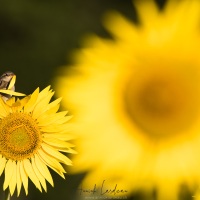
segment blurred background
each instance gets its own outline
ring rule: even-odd
[[[42,89],[48,85],[51,85],[59,67],[70,63],[70,52],[80,47],[81,42],[84,37],[90,33],[94,33],[104,37],[110,37],[102,25],[102,17],[107,11],[116,10],[120,12],[128,18],[136,22],[137,20],[136,13],[131,0],[72,0],[74,1],[66,0],[9,0],[11,1],[1,0],[0,3],[0,75],[6,71],[13,71],[17,76],[16,91],[28,94],[32,93],[38,86]],[[48,192],[40,193],[30,181],[29,184],[29,195],[26,197],[23,190],[21,197],[17,198],[15,193],[11,200],[17,199],[32,200],[34,199],[51,200],[57,199],[62,200],[72,200],[76,199],[78,185],[84,175],[70,175],[66,176],[66,181],[53,172],[52,173],[55,185],[53,189],[48,183]],[[139,194],[135,194],[128,199],[143,199],[143,195]],[[162,8],[166,0],[157,0],[158,5]],[[0,188],[2,188],[4,178],[4,174],[0,179]],[[3,195],[0,191],[0,198]]]

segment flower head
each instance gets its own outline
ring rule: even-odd
[[[200,38],[199,30],[200,12],[200,1],[192,0],[175,1],[169,0],[163,10],[159,9],[152,0],[142,1],[135,1],[140,23],[136,25],[116,12],[105,18],[105,25],[112,35],[114,39],[105,39],[95,36],[86,41],[86,46],[75,55],[75,66],[62,70],[62,73],[67,75],[57,79],[58,93],[64,96],[64,100],[70,107],[75,114],[74,122],[76,131],[79,137],[77,144],[79,154],[73,158],[76,166],[72,169],[76,172],[89,171],[85,177],[83,185],[90,186],[94,184],[100,185],[105,178],[112,186],[117,183],[119,188],[127,189],[129,194],[143,188],[149,190],[157,189],[158,199],[177,199],[180,183],[186,183],[193,189],[196,183],[200,184],[200,79],[200,58],[199,54]]]
[[[53,187],[53,181],[48,167],[50,168],[64,178],[65,169],[64,169],[63,165],[71,165],[71,162],[69,158],[61,152],[68,153],[75,153],[70,147],[74,146],[67,142],[72,137],[66,132],[69,128],[67,121],[70,119],[70,116],[66,116],[67,112],[66,111],[60,112],[56,112],[58,111],[61,98],[49,103],[54,93],[48,87],[40,92],[38,87],[32,94],[21,99],[16,99],[13,97],[4,102],[0,97],[0,176],[4,171],[5,177],[3,188],[4,190],[9,187],[11,195],[14,193],[16,186],[19,196],[22,184],[23,184],[26,194],[28,194],[28,177],[33,182],[38,189],[42,192],[42,187],[45,191],[47,190],[46,183],[46,179]]]

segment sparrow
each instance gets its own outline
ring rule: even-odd
[[[0,89],[11,90],[11,91],[15,91],[15,87],[14,84],[12,83],[13,85],[10,85],[12,79],[15,78],[16,78],[16,76],[13,72],[9,71],[8,71],[4,73],[0,76]],[[3,99],[5,101],[9,99],[9,97],[10,99],[12,95],[0,93],[0,95]]]

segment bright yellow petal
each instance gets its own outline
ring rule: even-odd
[[[170,0],[166,5],[165,9],[164,10],[164,14],[168,21],[172,22],[177,25],[175,27],[181,31],[180,29],[184,30],[184,32],[183,34],[190,32],[190,33],[196,31],[198,27],[199,19],[199,13],[200,11],[199,2],[195,0],[187,1],[183,1],[180,3],[177,1]],[[176,12],[172,12],[175,8]]]
[[[6,102],[7,105],[12,106],[15,102],[15,97],[11,97],[13,98],[8,99]]]
[[[59,126],[56,124],[50,124],[52,125],[44,126],[40,127],[40,130],[45,133],[45,132],[48,133],[56,133],[65,131],[65,132],[69,130],[69,125],[67,124],[59,124]]]
[[[61,173],[61,174],[66,173],[64,169],[60,163],[53,157],[52,157],[42,150],[41,149],[38,151],[38,155],[40,155],[40,158],[44,160],[46,164],[50,167],[55,171]]]
[[[56,121],[56,124],[64,124],[73,118],[73,116],[66,116],[62,118],[61,118]]]
[[[37,104],[39,102],[45,97],[49,95],[50,92],[51,94],[50,87],[51,86],[48,86],[42,90],[39,94],[37,101]]]
[[[27,96],[25,97],[21,99],[20,99],[20,103],[23,107],[27,104],[30,99],[30,96]],[[16,102],[19,101],[19,100],[18,98]]]
[[[10,179],[9,187],[11,196],[12,196],[15,190],[17,182],[17,166],[14,160],[12,163],[12,165],[13,171],[11,181]]]
[[[56,135],[55,133],[55,137],[47,137],[45,138],[44,136],[43,141],[49,145],[49,146],[53,146],[57,148],[66,148],[66,149],[70,147],[74,147],[74,145],[64,141],[57,139]]]
[[[64,155],[48,145],[47,145],[43,143],[42,146],[42,147],[47,154],[49,154],[60,161],[62,163],[63,163],[67,165],[72,165],[72,161]]]
[[[66,131],[62,133],[45,133],[44,132],[43,137],[48,138],[54,138],[59,139],[64,141],[68,141],[74,139],[75,137],[75,136],[71,134],[67,134]],[[70,147],[74,146],[72,144],[71,143]]]
[[[41,159],[36,153],[35,156],[35,160],[36,166],[40,172],[51,185],[54,186],[53,180],[51,175],[47,167]]]
[[[0,98],[0,116],[1,118],[6,116],[10,113],[10,109],[9,108],[4,102],[2,98]]]
[[[23,163],[24,168],[26,173],[27,173],[28,176],[38,189],[42,192],[41,186],[37,176],[36,175],[33,169],[32,165],[28,159],[26,159],[22,161]]]
[[[6,162],[7,162],[6,158],[1,156],[0,161],[0,177],[3,172],[5,168]]]
[[[63,152],[76,154],[77,152],[74,150],[70,148],[76,146],[68,142],[65,141],[61,141],[64,140],[68,140],[73,139],[68,137],[64,138],[66,137],[64,136],[68,134],[63,135],[65,134],[60,135],[62,134],[57,135],[59,134],[43,134],[43,141],[47,144],[54,147],[59,151]],[[63,139],[61,140],[59,138]]]
[[[47,110],[47,108],[48,104],[54,93],[52,92],[50,93],[47,94],[49,95],[42,97],[44,98],[40,100],[36,105],[33,111],[32,117],[33,116],[35,118],[37,118]]]
[[[8,89],[9,90],[13,88],[15,84],[16,80],[16,75],[13,75],[13,76],[9,84]]]
[[[19,162],[20,174],[21,178],[23,186],[24,186],[25,192],[27,196],[28,193],[28,177],[27,173],[26,173],[24,168],[23,161],[21,161]]]
[[[35,162],[35,160],[32,156],[31,160],[33,169],[35,173],[41,184],[45,191],[47,191],[47,189],[46,182],[44,177],[38,169]]]
[[[52,107],[46,111],[45,112],[44,114],[50,114],[55,113],[59,110],[60,106],[60,104],[55,105],[54,107]]]
[[[22,182],[20,170],[20,162],[17,162],[17,196],[19,196],[21,190]]]
[[[40,126],[46,126],[50,124],[54,123],[60,120],[66,119],[67,122],[71,117],[72,116],[67,116],[65,115],[69,112],[68,111],[64,111],[62,112],[61,112],[49,115],[43,115],[40,117],[38,117],[38,119]]]
[[[134,0],[134,5],[135,5],[138,12],[139,18],[142,21],[140,22],[146,26],[150,26],[148,27],[152,26],[152,24],[156,21],[154,20],[158,20],[160,16],[159,17],[159,12],[158,8],[153,0],[149,0],[145,1],[136,0],[135,2]]]
[[[28,112],[26,113],[32,112],[35,105],[36,104],[39,93],[39,88],[37,88],[31,95],[29,101],[25,104],[24,108],[24,112]]]
[[[44,162],[46,166],[47,166],[57,173],[58,174],[64,179],[65,179],[64,172],[59,171],[57,168],[53,167],[53,165],[51,161],[49,161],[51,159],[46,158],[46,160],[42,158],[40,155],[40,160],[41,158],[42,162]],[[47,163],[46,161],[47,159],[48,161]]]
[[[59,151],[67,153],[75,154],[79,153],[73,149],[69,148],[70,149],[66,149],[58,148]]]
[[[44,164],[46,165],[58,174],[64,179],[65,179],[65,177],[63,173],[64,172],[62,172],[55,168],[44,160],[44,159],[40,157],[41,161],[42,159],[42,162],[46,163]]]
[[[48,105],[48,108],[46,112],[49,114],[57,112],[57,108],[58,108],[60,103],[62,99],[62,97],[61,97],[57,99],[52,102]]]
[[[17,112],[21,112],[24,107],[24,106],[30,98],[31,97],[27,96],[19,100],[17,97],[16,101],[15,99],[15,98],[11,98],[13,102],[14,100],[15,100],[15,102],[14,102],[11,104],[10,99],[6,101],[6,104],[8,104],[8,102],[11,109],[12,114],[13,113]]]
[[[24,96],[26,95],[22,93],[16,92],[10,90],[0,89],[0,93],[12,95],[17,96]]]
[[[15,161],[9,160],[8,161],[6,164],[5,169],[5,180],[3,186],[3,190],[5,190],[9,185],[14,172],[13,163]]]
[[[138,30],[138,28],[135,24],[135,27],[132,22],[127,20],[120,14],[116,12],[114,12],[107,14],[105,17],[104,23],[107,29],[117,38],[123,41],[127,41],[126,40],[130,42],[130,40],[136,44],[137,46],[137,42],[140,38],[138,34],[140,30]],[[104,49],[116,45],[112,40],[113,44],[110,41],[110,44],[104,40],[102,43],[102,39],[98,39],[101,41],[98,41],[98,47],[100,44],[101,48],[100,46],[101,49],[102,45]],[[127,37],[124,37],[124,32],[128,33],[127,34]],[[118,28],[121,27],[120,29]]]

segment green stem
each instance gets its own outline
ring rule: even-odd
[[[9,189],[8,188],[5,192],[5,200],[11,200],[11,197]]]

